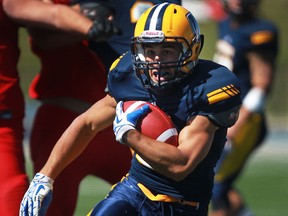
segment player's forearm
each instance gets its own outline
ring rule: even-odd
[[[259,64],[258,69],[258,70],[254,72],[251,78],[252,82],[252,88],[257,88],[262,90],[265,94],[267,96],[270,92],[273,82],[273,69],[271,65],[262,65],[262,68]]]
[[[132,130],[128,132],[127,139],[128,146],[130,147],[146,161],[154,170],[163,175],[176,181],[181,181],[194,170],[197,166],[207,154],[210,148],[212,142],[211,137],[204,132],[198,132],[189,138],[187,141],[186,138],[182,138],[182,140],[186,139],[187,143],[181,143],[180,146],[176,147],[167,143],[159,142],[146,136],[142,134],[136,130]]]
[[[182,152],[176,147],[172,145],[165,143],[157,141],[146,136],[136,130],[131,130],[127,132],[127,145],[131,148],[138,154],[155,170],[159,173],[172,179],[177,178],[181,175],[175,169],[176,166],[180,167],[186,164],[187,160],[182,154]]]
[[[85,36],[85,38],[88,38],[87,34],[93,23],[92,21],[78,12],[68,7],[62,7],[58,10],[56,16],[57,14],[58,19],[55,20],[56,26],[60,29],[65,28],[66,32],[72,33],[76,36]]]
[[[255,113],[263,112],[265,107],[267,95],[268,95],[271,89],[273,81],[273,69],[274,71],[273,62],[273,58],[269,57],[269,53],[259,54],[261,53],[253,52],[248,54],[249,61],[249,65],[251,76],[251,84],[252,84],[251,88],[245,96],[243,100],[243,106],[250,114]]]
[[[268,94],[271,88],[273,81],[274,67],[273,63],[274,59],[270,57],[270,58],[264,56],[264,57],[257,53],[251,53],[248,55],[249,59],[251,78],[252,87],[260,89],[262,89],[266,95]],[[265,55],[268,56],[269,53]]]
[[[3,8],[5,12],[10,18],[19,23],[25,25],[30,25],[30,26],[54,29],[59,29],[63,31],[71,33],[77,36],[81,36],[83,37],[88,33],[89,29],[92,25],[92,21],[78,13],[78,12],[65,5],[57,4],[50,4],[44,3],[40,1],[30,0],[3,0]]]

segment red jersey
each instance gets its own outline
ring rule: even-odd
[[[106,84],[106,72],[104,67],[95,54],[91,51],[82,43],[78,43],[64,48],[60,48],[52,51],[44,51],[34,46],[33,41],[32,42],[33,52],[40,58],[41,64],[41,71],[34,79],[30,87],[29,92],[30,97],[36,99],[40,99],[60,97],[70,97],[80,99],[90,103],[94,103],[105,95],[104,91]]]
[[[98,58],[95,53],[89,50],[84,43],[78,43],[51,51],[46,51],[42,50],[34,44],[32,39],[32,50],[39,58],[41,62],[41,71],[34,79],[30,87],[29,92],[30,97],[36,99],[40,99],[60,97],[70,97],[79,99],[90,103],[94,103],[105,95],[104,91],[106,84],[106,71],[104,66]],[[59,4],[69,4],[70,0],[54,0],[54,3]]]
[[[0,0],[1,5],[0,8],[0,27],[1,31],[0,38],[0,115],[7,112],[11,113],[13,118],[24,117],[24,98],[19,83],[19,76],[17,68],[17,65],[19,58],[20,53],[18,45],[18,34],[19,26],[10,20],[7,16],[3,10],[2,0]]]

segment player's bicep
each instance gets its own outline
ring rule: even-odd
[[[179,148],[183,154],[185,154],[189,158],[189,162],[191,165],[191,169],[194,169],[207,155],[211,147],[212,142],[214,137],[214,134],[218,127],[210,121],[208,117],[198,115],[191,118],[186,126],[182,129],[179,135]]]

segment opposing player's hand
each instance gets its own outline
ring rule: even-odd
[[[45,215],[50,204],[52,200],[52,196],[53,184],[54,180],[40,173],[37,173],[32,180],[29,187],[22,200],[20,207],[19,216],[43,216]]]
[[[80,11],[83,15],[87,17],[91,20],[93,21],[99,19],[99,18],[102,19],[106,18],[107,20],[110,16],[114,16],[115,15],[115,11],[111,4],[111,3],[106,2],[102,1],[100,2],[88,0],[75,0],[71,2],[73,3],[74,2],[80,6]]]
[[[93,25],[91,27],[88,32],[88,37],[90,40],[99,41],[107,40],[110,36],[117,34],[119,35],[121,32],[120,30],[115,24],[112,20],[104,19],[97,19],[93,21]]]
[[[118,141],[121,143],[124,143],[123,136],[126,132],[130,130],[135,129],[136,124],[139,118],[148,112],[149,110],[150,109],[148,104],[143,105],[143,106],[138,109],[131,112],[124,112],[123,109],[123,101],[121,101],[117,104],[116,109],[116,115],[113,124],[113,128],[116,139]]]

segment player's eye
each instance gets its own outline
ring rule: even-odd
[[[163,50],[162,54],[163,52],[163,55],[172,55],[173,54],[172,50],[168,49],[164,50]]]
[[[147,49],[146,52],[146,54],[150,56],[155,55],[155,51],[150,49]]]

